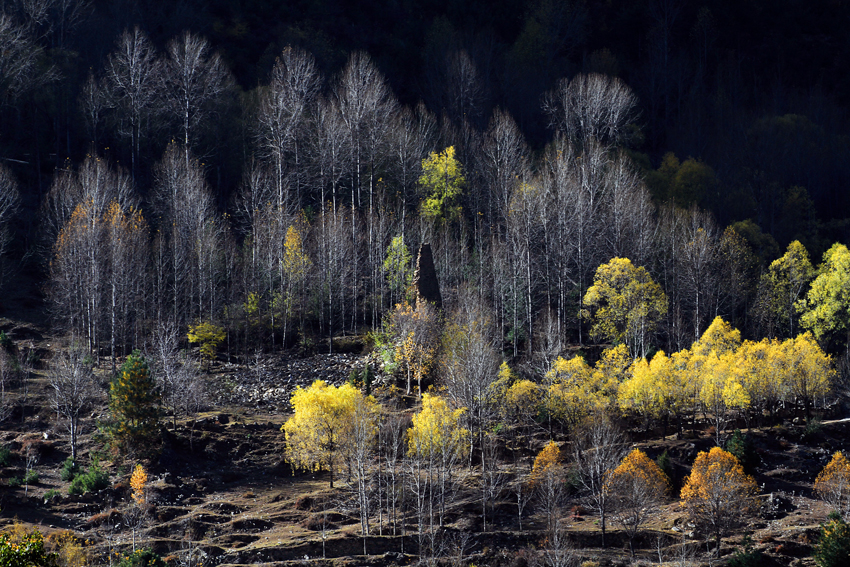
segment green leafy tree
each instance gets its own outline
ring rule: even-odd
[[[157,554],[149,549],[141,549],[124,556],[121,559],[116,565],[116,567],[167,567],[168,564]]]
[[[147,452],[155,443],[158,434],[160,421],[160,396],[146,360],[137,350],[127,358],[110,386],[109,401],[111,420],[108,429],[114,445],[123,451],[131,451],[137,449]]]
[[[844,347],[850,349],[850,311],[850,250],[843,244],[837,243],[824,253],[818,276],[814,280],[805,298],[796,303],[796,309],[802,314],[800,322],[803,327],[811,331],[822,344],[843,334],[846,343]]]
[[[666,296],[661,288],[651,277],[644,267],[635,267],[628,258],[614,258],[607,263],[600,265],[597,269],[593,284],[587,291],[583,299],[585,309],[582,313],[585,318],[590,318],[593,309],[591,336],[627,344],[633,356],[645,356],[649,346],[649,338],[661,318],[666,314],[667,306]]]
[[[673,153],[668,153],[663,156],[659,169],[649,173],[647,183],[654,198],[659,202],[671,201],[679,207],[686,208],[696,204],[703,204],[712,193],[717,184],[717,180],[714,170],[703,162],[690,157],[682,163]]]
[[[419,184],[426,195],[421,207],[422,215],[426,218],[440,222],[450,222],[460,219],[461,207],[458,202],[466,183],[461,164],[455,156],[455,146],[449,146],[442,152],[432,152],[427,159],[422,160],[422,173],[419,179]]]
[[[796,240],[790,243],[784,255],[771,263],[767,273],[762,276],[757,308],[758,315],[766,324],[766,329],[782,328],[789,338],[794,336],[797,313],[795,305],[802,296],[805,289],[814,276],[814,269],[811,264],[807,250],[800,242]]]
[[[394,305],[412,282],[413,274],[411,267],[411,261],[412,257],[404,241],[403,234],[393,238],[386,252],[386,257],[383,263],[383,266],[391,294],[391,303]]]
[[[13,541],[8,534],[0,534],[0,566],[5,567],[58,567],[58,554],[45,551],[43,536],[38,530],[34,530],[24,535],[20,542]]]
[[[831,515],[831,521],[822,527],[819,541],[813,555],[818,566],[821,567],[844,567],[850,563],[850,526],[842,518]]]

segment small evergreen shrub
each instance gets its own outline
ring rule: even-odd
[[[830,522],[822,526],[819,540],[814,552],[815,561],[819,567],[845,567],[850,564],[850,526],[836,512],[829,515]]]
[[[662,452],[656,459],[656,464],[668,478],[672,481],[674,477],[674,471],[673,466],[671,460],[667,451]]]
[[[0,345],[5,351],[10,352],[13,347],[13,342],[4,331],[0,331]]]
[[[76,461],[72,457],[68,457],[64,462],[60,470],[60,476],[61,480],[68,482],[73,481],[75,477],[79,474],[79,467]]]
[[[8,447],[0,447],[0,467],[8,466],[11,460],[11,452]]]
[[[108,473],[101,468],[96,460],[88,469],[85,473],[78,474],[71,482],[68,491],[69,495],[81,495],[90,492],[95,492],[109,487]]]
[[[749,535],[744,537],[744,550],[738,550],[728,563],[728,567],[760,567],[763,563],[763,554],[761,551],[752,549],[752,541]]]
[[[25,474],[23,479],[24,483],[28,485],[33,484],[37,484],[39,481],[39,475],[37,471],[30,469]]]
[[[142,549],[126,555],[122,556],[121,560],[116,564],[116,567],[169,567],[159,555],[148,549]]]
[[[808,419],[803,431],[801,435],[801,440],[811,440],[817,436],[821,432],[822,428],[822,421],[816,418]]]
[[[726,450],[735,457],[747,473],[752,473],[754,468],[758,463],[759,459],[752,441],[749,435],[744,434],[737,428],[726,442]]]

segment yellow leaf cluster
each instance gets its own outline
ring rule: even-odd
[[[584,308],[582,315],[586,318],[590,318],[593,309],[591,336],[629,344],[636,356],[646,351],[646,339],[667,311],[667,303],[666,296],[661,288],[651,277],[645,268],[634,266],[628,258],[614,258],[607,263],[600,265],[597,269],[593,284],[588,289],[582,301]]]
[[[408,454],[432,457],[442,456],[452,453],[459,456],[466,455],[468,450],[469,430],[461,426],[462,418],[467,408],[452,410],[442,397],[425,393],[422,397],[422,410],[412,417],[412,426],[408,432]]]
[[[829,393],[835,372],[831,356],[823,352],[810,332],[784,341],[769,339],[741,342],[740,332],[718,317],[692,347],[668,356],[661,350],[649,361],[639,358],[631,366],[617,393],[619,408],[655,418],[680,414],[686,409],[700,403],[711,412],[723,412],[729,409],[747,409],[770,410],[783,401],[803,400],[805,404]]]
[[[815,479],[814,489],[818,496],[845,518],[850,514],[850,463],[840,450],[833,455],[831,460]]]
[[[190,325],[187,337],[191,344],[200,343],[200,352],[206,359],[211,360],[215,358],[216,352],[219,346],[226,339],[226,333],[224,328],[208,321],[204,321],[194,325]]]
[[[558,472],[561,466],[562,458],[560,450],[558,446],[554,441],[550,441],[538,454],[535,458],[529,480],[529,485],[532,487],[536,486],[545,476]]]
[[[660,500],[668,494],[670,489],[670,483],[666,475],[655,462],[639,449],[633,449],[611,473],[605,481],[605,491],[625,496],[629,492],[641,492],[655,499]]]
[[[503,406],[507,414],[511,416],[519,417],[530,414],[536,415],[536,408],[539,407],[542,400],[543,394],[539,385],[532,381],[527,379],[521,379],[512,384],[506,393],[503,399]]]
[[[423,217],[438,221],[452,221],[460,217],[461,206],[457,203],[466,183],[461,164],[455,156],[455,146],[449,146],[442,152],[432,152],[427,159],[422,160],[422,173],[419,179],[419,184],[427,194],[422,203],[421,209]]]
[[[148,475],[145,469],[141,464],[137,464],[131,476],[130,483],[133,499],[138,506],[144,506],[146,499],[146,487],[148,479]]]
[[[753,510],[753,498],[759,491],[754,479],[745,473],[735,457],[730,453],[714,446],[709,452],[700,452],[695,461],[690,474],[686,479],[681,492],[682,501],[694,519],[712,526],[715,530],[727,523],[732,522]]]
[[[608,405],[611,386],[608,382],[603,372],[594,372],[581,356],[576,356],[570,359],[559,357],[554,362],[552,368],[545,376],[546,380],[549,384],[545,400],[546,408],[552,418],[564,421],[570,424],[576,424],[587,415],[592,412]]]
[[[311,263],[309,258],[305,252],[303,246],[301,234],[295,226],[289,226],[286,233],[284,241],[284,253],[282,261],[282,266],[284,271],[292,281],[299,281],[303,280]]]
[[[354,432],[356,418],[364,417],[367,423],[371,423],[370,430],[373,436],[377,429],[377,402],[370,396],[364,396],[360,390],[347,383],[337,387],[332,386],[321,380],[317,380],[308,388],[297,388],[290,399],[294,414],[282,427],[286,437],[286,452],[287,460],[296,467],[308,470],[328,470],[332,473],[338,467],[343,446],[349,442]],[[365,413],[365,416],[358,416],[357,412]]]

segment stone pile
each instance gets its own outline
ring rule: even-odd
[[[324,354],[303,358],[261,360],[248,368],[236,367],[220,376],[219,403],[228,403],[280,411],[291,411],[289,400],[296,387],[306,387],[319,379],[337,387],[348,380],[352,370],[360,370],[364,363],[362,356],[350,354]]]

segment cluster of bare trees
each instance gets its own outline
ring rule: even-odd
[[[204,39],[186,32],[170,42],[161,56],[139,28],[123,34],[100,74],[92,77],[81,101],[94,138],[101,126],[112,126],[129,148],[129,172],[96,155],[58,170],[42,207],[43,231],[49,251],[50,297],[58,326],[86,339],[89,348],[115,356],[128,352],[159,326],[213,322],[227,328],[230,351],[259,342],[272,348],[302,339],[377,328],[403,292],[390,254],[407,260],[423,241],[432,243],[440,284],[450,308],[472,297],[490,306],[499,342],[510,344],[514,355],[539,356],[570,337],[585,341],[579,305],[597,266],[617,256],[647,268],[664,287],[670,304],[660,338],[670,350],[682,347],[698,336],[716,314],[733,319],[749,296],[746,287],[747,245],[732,232],[721,232],[707,213],[655,206],[636,166],[621,146],[634,129],[636,97],[620,79],[594,74],[565,79],[543,99],[555,136],[542,153],[535,157],[509,113],[497,109],[483,131],[468,117],[480,106],[474,64],[464,52],[447,59],[447,72],[458,81],[450,105],[455,111],[438,119],[423,106],[401,106],[375,64],[366,53],[354,53],[338,76],[326,81],[309,52],[290,46],[282,51],[253,105],[248,106],[251,145],[242,184],[225,212],[207,180],[215,169],[198,158],[232,82],[226,66]],[[462,193],[447,197],[423,174],[424,162],[450,156]],[[153,167],[149,189],[137,174],[145,145],[165,129],[175,136]],[[15,211],[15,181],[3,173],[1,223]],[[428,214],[422,214],[424,199],[454,199]]]

